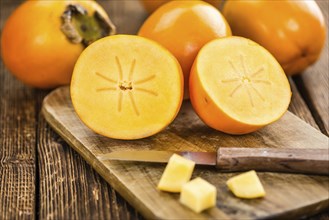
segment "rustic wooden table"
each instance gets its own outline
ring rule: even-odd
[[[42,100],[50,91],[39,90],[27,87],[18,81],[10,74],[1,61],[0,78],[0,209],[0,219],[139,219],[143,218],[73,150],[49,127],[40,112]],[[329,130],[329,107],[328,38],[327,36],[326,48],[318,62],[302,74],[289,79],[293,92],[293,99],[289,110],[323,133],[328,136]],[[138,2],[134,0],[128,1],[118,1],[100,1],[107,11],[118,28],[118,33],[135,33],[146,16]],[[19,0],[0,0],[0,7],[1,16],[0,23],[1,31],[8,16],[23,1]],[[326,17],[326,22],[328,23],[329,4],[328,0],[319,0],[319,4]],[[328,211],[312,218],[327,219],[329,215]]]

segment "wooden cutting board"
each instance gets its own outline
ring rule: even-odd
[[[145,217],[151,219],[254,219],[280,217],[299,217],[312,215],[329,207],[329,176],[311,176],[292,174],[266,173],[258,173],[267,193],[265,199],[247,200],[235,198],[225,185],[226,179],[237,174],[229,173],[221,173],[212,168],[206,167],[197,167],[192,178],[199,176],[207,180],[217,187],[217,206],[197,215],[179,203],[179,195],[157,191],[156,186],[166,165],[145,163],[108,161],[103,162],[98,159],[103,155],[112,151],[123,150],[143,150],[148,149],[152,150],[203,151],[214,151],[219,147],[261,147],[284,148],[327,148],[329,153],[329,139],[313,128],[289,112],[279,121],[250,135],[234,136],[224,134],[211,129],[204,125],[194,113],[190,104],[185,102],[177,119],[164,131],[152,137],[141,140],[131,141],[123,141],[110,139],[96,134],[85,126],[76,115],[71,103],[68,86],[56,90],[47,96],[44,101],[42,111],[47,121],[57,132],[73,148],[112,186],[133,206]]]

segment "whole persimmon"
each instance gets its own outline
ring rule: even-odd
[[[326,27],[323,15],[316,2],[312,0],[303,1],[289,0],[272,1],[236,0],[228,0],[224,6],[223,13],[229,23],[234,35],[242,36],[253,40],[260,44],[272,53],[282,66],[286,74],[291,75],[299,73],[315,62],[319,57],[324,46],[326,35]]]
[[[23,82],[31,86],[41,88],[50,88],[70,83],[72,73],[74,65],[80,54],[88,44],[98,39],[108,35],[114,34],[115,28],[108,16],[98,3],[94,1],[77,1],[35,0],[25,2],[16,9],[11,15],[4,26],[1,39],[1,50],[3,62],[10,72]]]
[[[231,30],[225,19],[217,9],[208,3],[201,1],[170,1],[159,8],[145,21],[139,31],[139,35],[156,41],[168,49],[178,60],[182,68],[184,76],[184,81],[185,89],[184,98],[188,98],[188,83],[190,71],[195,58],[200,49],[208,42],[215,39],[232,35],[231,34]]]
[[[153,12],[162,5],[172,0],[140,0],[140,1],[145,9],[148,13],[152,13]],[[222,0],[204,0],[204,1],[209,3],[213,5],[214,7],[219,8],[221,4]],[[183,1],[185,0],[181,0]]]

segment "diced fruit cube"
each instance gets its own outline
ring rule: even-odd
[[[180,197],[180,202],[194,211],[198,213],[199,213],[204,210],[212,207],[216,205],[216,187],[199,177],[183,185]]]
[[[265,191],[255,171],[251,171],[238,175],[231,178],[227,181],[227,184],[229,188],[233,193],[236,196],[240,198],[251,199],[255,198],[264,197],[265,195]]]
[[[195,164],[196,163],[192,161],[182,157],[176,154],[172,154],[174,155],[170,158],[168,163],[162,176],[158,185],[158,189],[161,190],[171,192],[181,192],[181,190],[182,186],[190,180]]]

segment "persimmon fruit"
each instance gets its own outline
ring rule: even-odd
[[[164,191],[177,193],[181,192],[182,186],[188,182],[192,176],[195,165],[195,162],[176,154],[173,154],[170,158],[158,184],[157,189]]]
[[[287,111],[291,98],[291,92],[288,80],[281,66],[271,54],[261,46],[250,40],[240,37],[228,37],[211,41],[201,49],[195,61],[191,72],[190,81],[190,99],[195,111],[204,122],[209,126],[220,131],[231,134],[246,134],[257,130],[277,120]]]
[[[138,35],[154,40],[158,42],[169,50],[178,60],[183,70],[185,83],[185,92],[184,97],[188,99],[188,83],[191,67],[196,56],[200,49],[208,42],[214,39],[231,35],[231,31],[225,19],[218,10],[208,3],[201,1],[170,1],[159,8],[146,20],[140,29]]]
[[[152,13],[158,8],[164,4],[172,0],[140,0],[144,8],[148,13]],[[205,0],[205,2],[207,2],[217,8],[219,8],[222,2],[222,0]],[[185,0],[180,0],[183,1]]]
[[[217,198],[217,190],[215,186],[200,177],[198,177],[194,179],[183,185],[181,190],[180,199],[179,198],[180,203],[184,205],[192,210],[197,213],[200,213],[205,210],[216,206]]]
[[[254,199],[263,197],[267,194],[266,193],[262,184],[257,174],[254,170],[249,171],[230,178],[226,183],[228,187],[235,196],[239,198],[248,199]]]
[[[245,37],[250,39],[258,43],[270,51],[279,62],[287,74],[291,75],[300,73],[317,60],[323,50],[326,38],[326,26],[324,17],[316,2],[312,0],[302,1],[290,0],[272,1],[228,0],[224,6],[223,13],[229,23],[234,35]]]
[[[127,140],[145,138],[161,131],[174,120],[180,108],[183,97],[183,80],[181,68],[175,57],[167,50],[156,42],[138,36],[122,35],[116,35],[101,39],[92,44],[83,51],[75,66],[72,78],[70,92],[73,105],[77,114],[84,123],[95,132],[108,137],[116,139],[123,139]]]
[[[31,86],[42,88],[50,88],[65,84],[69,84],[71,77],[74,65],[78,57],[87,45],[98,39],[115,33],[115,27],[102,7],[95,1],[78,1],[35,0],[31,1],[26,1],[17,8],[10,16],[6,22],[2,32],[1,41],[1,50],[3,62],[10,72],[23,82]]]

